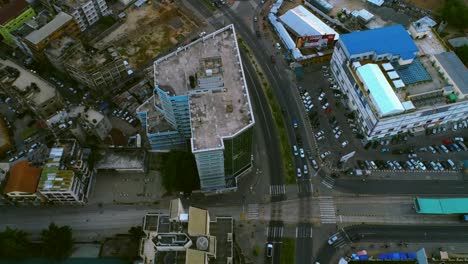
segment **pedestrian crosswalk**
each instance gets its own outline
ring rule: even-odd
[[[271,196],[284,195],[286,193],[285,186],[284,184],[280,185],[270,185],[270,194]]]
[[[313,186],[311,182],[309,181],[302,181],[304,182],[300,182],[297,184],[298,188],[298,192],[301,193],[312,193],[313,191]]]
[[[248,204],[247,211],[247,219],[250,220],[255,220],[259,219],[259,208],[258,204]]]
[[[340,231],[329,237],[328,243],[332,245],[336,248],[340,248],[344,246],[348,243],[349,239],[347,237],[345,232],[344,231]]]
[[[312,228],[298,227],[296,227],[296,238],[312,238]]]
[[[324,176],[324,179],[322,180],[322,184],[324,184],[327,188],[332,189],[335,183],[335,179],[329,176]]]
[[[329,196],[323,196],[319,197],[319,209],[320,211],[321,223],[328,224],[336,223],[337,221],[336,213],[335,212],[335,208],[334,204],[333,197]]]
[[[268,226],[266,232],[266,234],[268,239],[281,238],[283,237],[284,227],[282,226]]]

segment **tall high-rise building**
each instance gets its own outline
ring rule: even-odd
[[[182,146],[186,146],[190,142],[191,151],[195,156],[202,192],[220,192],[236,190],[237,186],[237,177],[248,170],[251,166],[252,158],[252,143],[254,120],[253,114],[238,47],[234,26],[230,25],[211,34],[205,36],[159,59],[154,62],[154,95],[137,109],[137,114],[147,131],[147,136],[154,151],[165,151]]]

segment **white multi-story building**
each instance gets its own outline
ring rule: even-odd
[[[112,12],[108,7],[105,0],[59,0],[55,1],[53,5],[55,10],[58,12],[62,11],[67,13],[74,17],[79,26],[82,32],[84,31],[90,26],[97,22],[101,17],[110,15]]]
[[[454,53],[433,50],[435,46],[426,45],[422,42],[415,43],[403,26],[399,25],[392,26],[347,34],[341,36],[335,47],[330,66],[333,75],[349,107],[355,111],[357,122],[368,140],[392,136],[405,132],[416,133],[432,127],[458,122],[468,117],[468,71]]]

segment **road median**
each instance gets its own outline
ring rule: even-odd
[[[282,166],[286,173],[285,179],[287,184],[291,184],[295,183],[295,176],[293,168],[293,162],[292,158],[291,149],[288,139],[285,122],[282,113],[280,105],[276,99],[272,89],[262,70],[257,63],[255,58],[250,50],[245,43],[242,38],[238,37],[239,47],[244,50],[252,64],[260,80],[262,88],[266,96],[270,110],[272,114],[278,134],[279,138],[281,157],[282,155]]]

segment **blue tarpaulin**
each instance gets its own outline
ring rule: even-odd
[[[413,260],[417,259],[416,258],[416,254],[413,252],[409,252],[408,255],[408,259]]]
[[[109,107],[110,104],[108,102],[104,102],[100,107],[99,110],[102,111],[106,109],[108,107]]]
[[[359,260],[368,260],[368,256],[366,255],[361,255],[360,257],[359,255]]]

